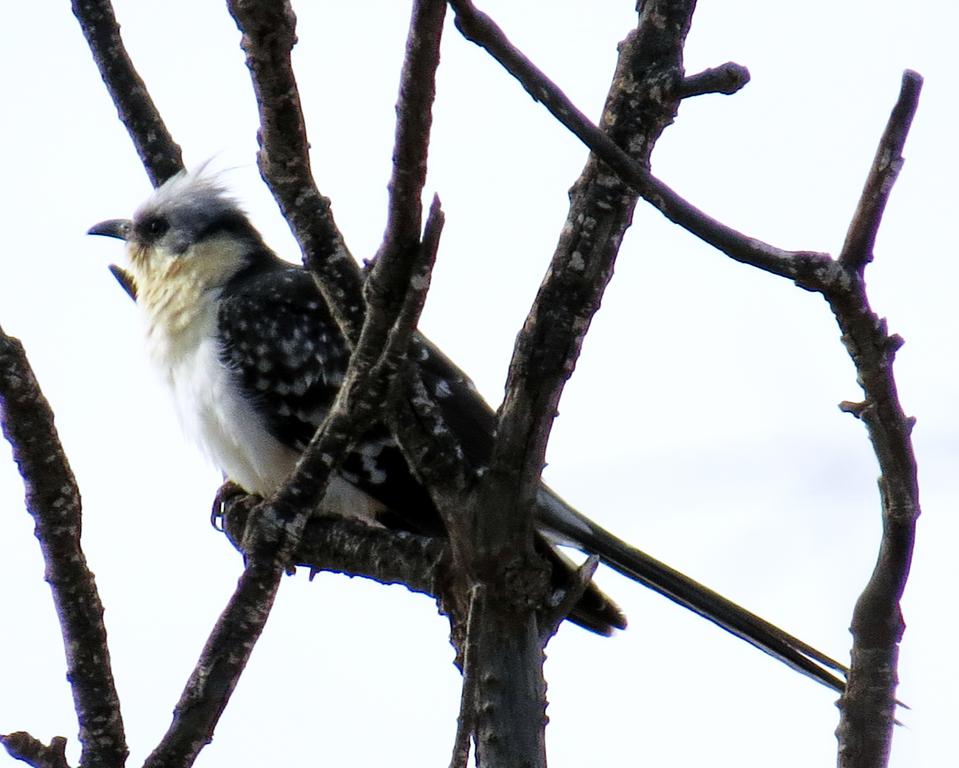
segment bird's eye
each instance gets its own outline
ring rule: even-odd
[[[169,223],[165,217],[159,216],[149,219],[145,224],[146,235],[151,239],[157,239],[167,232],[169,228]]]

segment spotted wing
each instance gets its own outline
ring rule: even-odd
[[[280,442],[297,451],[302,451],[312,438],[332,404],[343,381],[350,353],[311,275],[299,267],[285,266],[241,274],[225,289],[221,299],[218,320],[223,363],[235,371],[245,395],[263,418],[268,431]],[[357,439],[340,468],[343,478],[384,505],[383,521],[387,526],[434,534],[441,532],[438,516],[427,492],[414,477],[394,439],[383,425],[377,425]]]

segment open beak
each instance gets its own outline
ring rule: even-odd
[[[131,224],[130,220],[124,219],[111,219],[95,224],[86,233],[90,235],[97,235],[111,237],[126,240],[131,230]]]
[[[111,237],[126,240],[131,230],[131,221],[126,219],[113,219],[104,221],[94,225],[88,230],[86,234]],[[131,274],[117,265],[110,265],[109,269],[125,292],[135,301],[137,297],[137,290],[135,280]]]

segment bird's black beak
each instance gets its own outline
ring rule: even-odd
[[[112,219],[95,224],[86,233],[90,235],[97,235],[111,237],[126,240],[131,230],[132,225],[130,220],[124,219]]]
[[[94,225],[88,230],[87,234],[111,237],[126,240],[132,229],[132,221],[125,219],[113,219],[104,221]],[[129,272],[115,265],[110,265],[109,269],[125,292],[135,301],[137,297],[137,290],[135,280]]]

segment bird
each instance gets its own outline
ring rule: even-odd
[[[143,323],[148,356],[169,389],[183,429],[228,479],[249,493],[267,497],[285,482],[330,408],[345,375],[351,353],[309,269],[282,259],[271,250],[219,176],[202,169],[177,173],[155,189],[129,219],[110,219],[94,225],[87,233],[124,240],[128,267],[110,269],[136,304]],[[549,563],[557,591],[570,586],[574,565],[559,545],[575,547],[631,579],[655,591],[837,692],[844,691],[844,665],[684,574],[623,541],[571,506],[545,484],[540,485],[535,503],[536,547]],[[431,536],[446,535],[428,491],[415,476],[390,430],[379,422],[355,440],[330,482],[317,513],[359,518],[373,525]],[[495,413],[466,376],[443,353],[417,331],[414,361],[472,468],[481,469],[492,453]],[[591,582],[568,618],[574,623],[603,636],[626,627],[626,618],[614,602]]]

